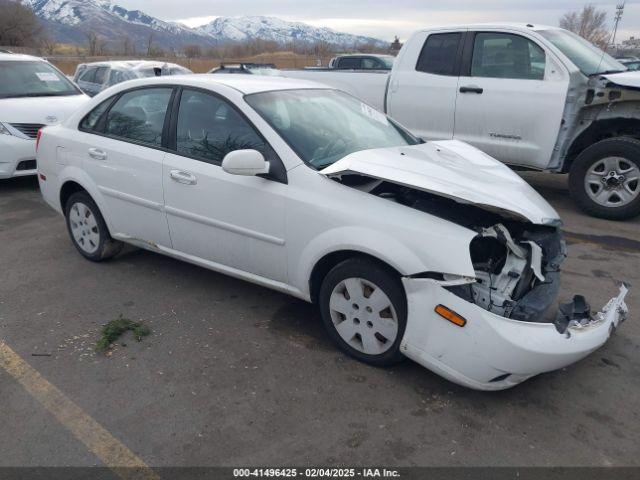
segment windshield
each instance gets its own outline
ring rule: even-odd
[[[76,88],[63,74],[46,62],[42,61],[0,61],[0,98],[35,97],[76,95],[81,94]]]
[[[335,90],[312,90],[311,89],[267,92],[247,95],[246,100],[280,135],[306,163],[317,169],[321,169],[330,165],[351,153],[369,149],[414,145],[421,142],[378,111],[349,95]]]
[[[581,37],[573,33],[566,30],[556,29],[558,30],[543,30],[538,32],[555,46],[577,66],[585,75],[590,76],[595,74],[612,73],[625,71],[626,67],[612,57]]]

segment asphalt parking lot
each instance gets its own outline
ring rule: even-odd
[[[485,393],[463,389],[408,361],[391,369],[373,368],[349,359],[331,344],[313,307],[296,299],[169,258],[130,248],[110,263],[94,264],[83,259],[69,242],[63,219],[42,202],[35,178],[0,182],[0,340],[86,414],[149,466],[270,465],[357,465],[640,466],[640,219],[619,223],[590,218],[577,211],[568,197],[565,177],[539,174],[523,175],[556,207],[564,218],[570,254],[564,269],[562,300],[583,292],[596,310],[615,294],[621,279],[638,286],[628,296],[631,318],[601,350],[574,366],[535,378],[509,391]],[[56,418],[39,400],[50,388],[28,390],[7,370],[0,367],[0,466],[102,466],[99,446],[90,450],[65,419]],[[150,326],[152,334],[139,343],[127,335],[110,356],[93,352],[101,325],[121,314]]]

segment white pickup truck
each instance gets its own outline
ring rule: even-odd
[[[285,76],[314,80],[346,91],[386,113],[425,140],[458,138],[513,167],[570,174],[569,182],[572,195],[579,206],[592,215],[612,219],[626,219],[640,214],[640,72],[628,72],[626,67],[577,35],[556,27],[527,25],[469,25],[428,29],[415,33],[401,50],[390,72],[340,72],[328,70],[284,71]]]

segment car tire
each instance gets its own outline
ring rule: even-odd
[[[640,141],[636,139],[627,137],[616,137],[600,141],[590,146],[580,153],[571,165],[569,180],[570,193],[579,207],[584,211],[593,216],[613,220],[624,220],[640,215]]]
[[[382,265],[366,258],[357,257],[343,261],[330,270],[323,280],[318,297],[319,305],[323,322],[329,334],[342,350],[356,359],[375,366],[388,366],[405,359],[400,350],[400,344],[406,327],[407,315],[407,304],[405,292],[398,275]]]
[[[88,260],[99,262],[112,258],[122,250],[123,243],[112,238],[99,209],[91,197],[85,192],[76,192],[70,196],[65,205],[65,214],[68,232],[75,247]]]

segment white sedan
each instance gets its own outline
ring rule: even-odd
[[[548,203],[508,168],[473,147],[457,141],[422,142],[386,116],[345,93],[315,83],[272,77],[210,75],[147,79],[119,85],[103,92],[61,125],[44,129],[39,140],[38,162],[40,187],[47,202],[66,217],[70,238],[80,253],[93,262],[115,257],[125,242],[265,286],[317,304],[329,334],[346,353],[369,364],[388,365],[407,357],[461,385],[484,390],[506,389],[535,375],[571,364],[603,345],[627,313],[626,286],[599,312],[593,313],[583,297],[578,296],[555,312],[552,307],[559,289],[559,270],[565,254],[558,215]]]

